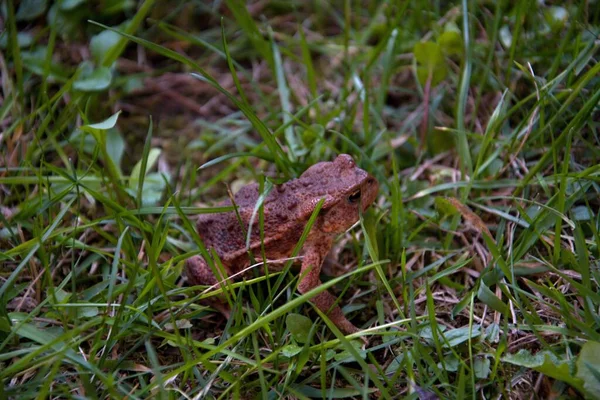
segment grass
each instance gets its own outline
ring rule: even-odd
[[[0,398],[510,398],[596,398],[600,392],[599,250],[600,246],[600,118],[599,9],[593,1],[553,5],[527,1],[388,2],[172,1],[59,2],[9,1],[0,6],[0,200]],[[254,276],[216,288],[189,287],[181,277],[185,259],[208,252],[194,228],[197,214],[228,211],[217,203],[244,184],[255,181],[266,187],[299,176],[308,166],[346,152],[380,181],[379,199],[353,228],[339,237],[325,267],[324,285],[304,295],[295,291],[299,279],[290,259],[282,272]],[[326,289],[338,296],[347,316],[362,331],[346,337],[310,303],[311,295]],[[224,295],[232,309],[227,320],[205,300]]]

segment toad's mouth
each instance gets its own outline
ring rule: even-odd
[[[378,192],[379,187],[379,183],[373,176],[369,175],[362,189],[362,193],[361,204],[363,213],[376,199]]]

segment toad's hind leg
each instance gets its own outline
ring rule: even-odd
[[[319,277],[322,262],[330,247],[326,241],[317,241],[319,242],[311,245],[305,245],[304,250],[304,256],[300,274],[301,280],[298,286],[298,291],[303,294],[321,285]],[[340,330],[346,334],[351,334],[360,330],[348,320],[344,315],[340,307],[336,304],[336,298],[326,290],[310,299],[316,305],[318,309],[325,313],[330,319]]]
[[[202,257],[198,256],[194,256],[186,260],[185,264],[186,276],[191,285],[204,285],[213,286],[213,289],[218,289],[218,281],[211,269]],[[217,297],[212,297],[207,302],[211,306],[223,314],[226,318],[230,318],[231,311],[223,297],[219,296]]]
[[[185,265],[187,279],[189,280],[192,285],[216,285],[218,282],[211,269],[202,257],[198,256],[194,256],[186,260]]]

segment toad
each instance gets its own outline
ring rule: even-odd
[[[234,203],[238,207],[239,219],[234,211],[225,213],[200,215],[197,225],[197,231],[207,249],[213,248],[219,257],[228,276],[238,273],[250,265],[249,252],[260,261],[263,245],[267,260],[274,260],[289,257],[298,243],[307,223],[319,201],[324,200],[320,211],[304,243],[300,253],[302,260],[298,289],[299,293],[305,293],[322,284],[319,277],[322,264],[332,245],[336,235],[345,231],[359,220],[359,212],[365,211],[375,200],[378,189],[378,182],[373,176],[358,167],[349,155],[341,154],[333,162],[320,162],[311,166],[298,178],[273,187],[263,202],[264,222],[264,237],[261,244],[260,228],[258,215],[254,219],[247,248],[246,236],[255,206],[259,198],[259,187],[256,183],[245,186],[234,196]],[[335,297],[327,291],[323,291],[310,300],[343,332],[349,334],[358,330],[344,315],[339,306],[335,305]],[[192,285],[217,285],[218,281],[207,263],[199,255],[186,260],[186,275]],[[232,205],[229,199],[221,205]]]

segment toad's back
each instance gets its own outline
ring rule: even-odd
[[[322,229],[319,225],[323,220],[327,222],[332,234],[342,231],[358,219],[357,206],[348,203],[348,194],[363,192],[370,195],[363,199],[366,204],[370,204],[377,187],[376,181],[362,169],[358,168],[350,156],[341,155],[332,162],[320,162],[307,169],[301,177],[273,187],[263,202],[264,228],[264,235],[261,239],[260,226],[258,212],[253,222],[249,247],[257,258],[261,253],[261,245],[264,245],[267,257],[272,259],[288,256],[298,242],[309,218],[320,200],[325,199],[321,214],[312,229]],[[259,186],[255,183],[243,187],[234,197],[235,203],[238,207],[239,219],[234,211],[225,213],[204,215],[199,218],[197,230],[207,248],[213,247],[227,268],[238,270],[248,264],[246,241],[249,223],[259,197]],[[227,200],[220,205],[231,205],[231,201]]]
[[[242,188],[234,197],[238,209],[239,219],[234,211],[217,214],[204,215],[199,218],[198,225],[198,232],[207,248],[213,247],[221,259],[225,262],[240,258],[247,258],[246,246],[247,232],[252,215],[259,197],[258,184],[251,184]],[[290,193],[287,188],[292,181],[285,184],[274,187],[263,203],[264,226],[264,235],[261,242],[259,214],[255,216],[251,232],[250,249],[259,250],[262,242],[269,253],[273,253],[271,243],[275,240],[279,243],[278,247],[287,247],[281,240],[289,241],[298,242],[307,219],[298,213],[299,199]],[[220,205],[226,206],[231,205],[231,201],[227,200]]]

